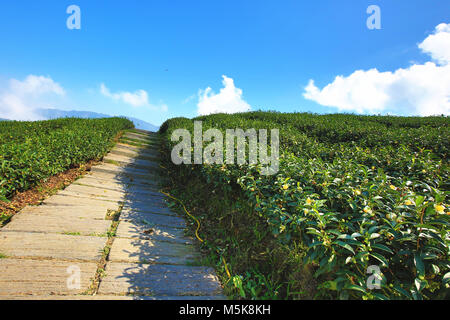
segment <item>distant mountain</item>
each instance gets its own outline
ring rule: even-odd
[[[142,120],[136,118],[130,117],[125,117],[127,118],[133,122],[135,126],[135,128],[149,131],[156,132],[159,130],[159,127]]]
[[[89,118],[100,118],[111,117],[111,115],[87,111],[77,111],[75,110],[69,111],[54,109],[38,109],[34,111],[42,117],[46,119],[51,119],[68,117]],[[159,130],[159,127],[145,121],[136,118],[130,117],[124,117],[132,121],[137,129],[152,131],[154,132]]]

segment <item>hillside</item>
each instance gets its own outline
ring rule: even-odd
[[[443,299],[447,297],[450,276],[449,249],[450,245],[449,176],[450,121],[448,117],[417,117],[361,116],[342,114],[320,115],[302,113],[251,112],[232,115],[216,114],[193,119],[179,118],[170,119],[162,125],[160,131],[165,136],[166,166],[173,181],[165,186],[178,198],[182,200],[190,212],[199,222],[199,235],[207,243],[204,248],[216,265],[229,294],[236,298],[259,299]],[[204,132],[211,128],[219,129],[225,139],[227,129],[279,129],[279,167],[273,175],[265,175],[262,164],[248,165],[249,156],[246,150],[244,165],[226,164],[221,156],[214,158],[216,162],[200,165],[173,165],[170,152],[179,143],[170,141],[175,129],[187,129],[193,137],[194,121],[200,121]],[[228,154],[225,143],[214,145],[204,141],[203,150],[219,155]],[[368,274],[375,273],[371,282],[380,287],[373,291],[368,284]],[[192,163],[189,146],[186,161]]]
[[[8,199],[16,193],[26,190],[35,185],[40,181],[44,179],[93,159],[101,159],[110,149],[113,145],[113,140],[121,130],[132,128],[132,123],[128,120],[121,118],[84,119],[73,118],[44,121],[23,122],[15,121],[0,121],[0,199]]]

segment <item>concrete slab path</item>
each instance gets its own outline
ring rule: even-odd
[[[186,221],[168,208],[165,196],[158,192],[159,181],[164,178],[158,164],[159,152],[158,148],[159,138],[157,134],[145,131],[126,132],[124,141],[137,142],[141,147],[120,143],[115,146],[100,165],[93,167],[89,173],[47,199],[40,206],[28,206],[15,215],[9,223],[0,230],[0,300],[21,299],[32,299],[59,300],[74,299],[87,300],[92,299],[119,300],[134,299],[138,300],[177,299],[183,300],[212,299],[225,299],[218,279],[213,269],[201,265],[201,256],[195,246],[194,240],[185,234]]]

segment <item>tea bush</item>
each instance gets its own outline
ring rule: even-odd
[[[239,128],[280,129],[280,170],[275,176],[263,176],[259,165],[214,165],[192,166],[188,171],[184,165],[178,166],[178,174],[188,175],[200,172],[205,181],[225,190],[244,191],[246,201],[252,205],[255,216],[264,218],[274,237],[284,244],[293,245],[300,243],[307,248],[304,265],[314,265],[318,286],[316,296],[320,298],[363,299],[448,299],[450,279],[449,245],[450,239],[450,213],[448,209],[449,181],[448,155],[450,136],[448,117],[409,117],[337,115],[287,114],[272,112],[250,112],[235,115],[218,114],[191,119],[177,118],[169,120],[160,127],[168,148],[174,147],[169,138],[174,129],[185,128],[193,132],[193,120],[203,120],[203,131],[213,127],[221,130]],[[380,290],[369,290],[367,286],[369,265],[380,267]]]
[[[6,199],[12,196],[15,192],[27,190],[41,180],[92,159],[100,159],[112,146],[114,137],[122,130],[134,127],[132,121],[122,118],[87,119],[69,118],[55,120],[30,122],[10,121],[0,121],[0,198]]]

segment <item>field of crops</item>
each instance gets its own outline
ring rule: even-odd
[[[31,122],[5,121],[0,121],[0,200],[8,199],[16,192],[27,190],[41,180],[93,159],[98,159],[105,155],[113,145],[113,139],[120,131],[133,127],[132,121],[121,118],[89,119],[66,118],[56,120]]]
[[[185,128],[193,132],[193,120],[203,121],[203,132],[209,128],[216,128],[225,133],[226,129],[242,128],[269,129],[280,129],[280,167],[277,175],[263,176],[259,165],[171,165],[173,175],[185,177],[186,181],[198,177],[216,193],[236,194],[251,206],[251,214],[257,219],[262,218],[274,239],[291,248],[302,246],[304,253],[302,263],[313,267],[316,286],[315,297],[337,299],[442,299],[448,297],[450,278],[449,246],[450,242],[449,179],[450,120],[446,117],[410,117],[337,115],[289,114],[270,112],[252,112],[232,115],[218,114],[191,119],[181,118],[170,119],[162,125],[160,131],[164,134],[168,153],[176,143],[170,141],[171,133],[178,128]],[[369,290],[367,284],[369,266],[378,266],[381,271],[381,289]],[[232,273],[234,285],[241,287],[246,275]],[[241,288],[241,296],[259,298],[258,293],[248,293]],[[288,298],[285,290],[275,297]],[[280,286],[286,285],[279,279]]]

